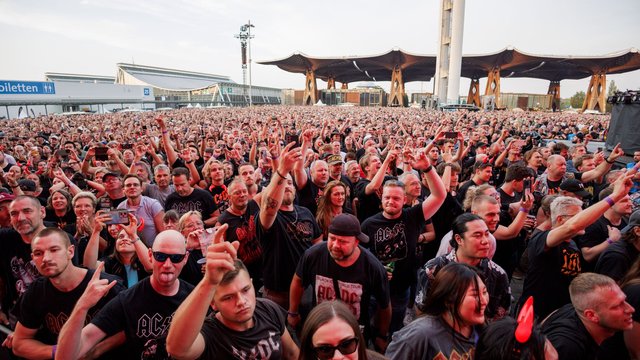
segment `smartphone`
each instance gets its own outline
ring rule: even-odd
[[[295,134],[286,134],[285,137],[285,144],[288,144],[292,142],[296,142],[295,143],[294,147],[298,147],[300,146],[299,141],[299,137]]]
[[[122,149],[124,150],[128,149],[132,149],[133,148],[133,144],[129,143],[125,143],[123,144],[122,145]]]
[[[146,125],[142,125],[142,130],[146,130],[145,131],[147,130],[147,126]]]
[[[103,161],[104,161],[108,160],[108,156],[107,154],[108,148],[106,147],[96,147],[95,150],[95,156],[96,160]]]
[[[456,139],[458,136],[458,132],[452,131],[454,132],[445,132],[444,134],[445,138],[452,139]]]
[[[531,179],[527,179],[529,178],[523,180],[524,186],[523,184],[524,194],[526,197],[531,191]]]
[[[129,223],[129,218],[128,214],[129,214],[128,210],[113,210],[108,212],[108,213],[111,218],[112,219],[104,223],[107,225],[118,224],[128,225]]]

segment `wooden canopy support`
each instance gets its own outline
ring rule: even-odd
[[[597,110],[601,112],[605,112],[606,102],[606,73],[603,72],[592,75],[588,89],[582,107],[582,111],[589,110]]]
[[[481,106],[479,90],[480,86],[479,83],[479,79],[471,79],[471,81],[468,95],[467,100],[467,104],[474,104],[474,105],[479,107]]]
[[[551,105],[555,112],[555,109],[560,107],[561,98],[560,97],[560,81],[550,81],[549,87],[548,90],[548,95],[552,95],[552,101],[555,106]]]
[[[303,99],[303,105],[313,105],[317,103],[317,97],[318,97],[316,77],[314,71],[310,69],[306,69],[306,78],[305,89]]]
[[[333,77],[329,77],[327,81],[327,90],[336,89],[335,79]]]
[[[500,68],[495,68],[488,72],[488,76],[487,83],[485,91],[485,96],[494,95],[495,99],[494,103],[496,108],[501,108],[500,93]]]
[[[392,72],[390,94],[389,103],[388,101],[389,106],[404,106],[404,97],[405,93],[404,86],[404,82],[402,76],[402,71],[399,66],[395,66]]]
[[[348,89],[348,83],[344,82],[343,84],[342,82],[341,89],[347,90],[345,89]]]

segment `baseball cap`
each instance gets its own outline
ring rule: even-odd
[[[628,224],[621,231],[622,234],[626,233],[631,230],[636,226],[640,226],[640,210],[636,210],[629,218]]]
[[[19,180],[18,183],[19,186],[22,191],[36,191],[36,184],[34,181],[27,179],[21,179],[23,180]]]
[[[112,172],[109,172],[103,175],[103,182],[105,182],[107,177],[116,177],[120,179],[120,175],[116,173]]]
[[[342,162],[342,158],[340,155],[334,154],[332,155],[331,155],[326,158],[326,162],[330,165],[341,164]]]
[[[562,182],[559,189],[566,191],[571,192],[583,198],[589,198],[593,196],[584,189],[583,183],[578,180],[574,179],[567,179]]]
[[[360,221],[353,215],[344,213],[336,216],[332,221],[329,227],[329,233],[340,236],[355,236],[360,242],[365,243],[369,243],[369,237],[365,234],[361,232]]]
[[[487,147],[488,145],[487,143],[483,142],[479,142],[476,144],[476,148],[478,148]]]
[[[0,203],[7,201],[12,201],[16,198],[15,197],[13,194],[9,193],[2,192],[4,193],[0,193]]]

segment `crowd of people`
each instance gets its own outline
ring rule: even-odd
[[[150,359],[567,359],[640,358],[640,270],[640,151],[633,152],[633,163],[620,163],[626,149],[588,151],[588,143],[605,139],[609,116],[537,112],[443,112],[421,109],[266,106],[261,107],[53,116],[4,121],[0,138],[0,320],[6,327],[3,346],[8,356],[31,359],[123,358]],[[523,281],[522,295],[516,299],[511,289],[513,281]]]

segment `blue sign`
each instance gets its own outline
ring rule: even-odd
[[[148,88],[144,88],[144,96],[149,96],[150,94],[150,89]]]
[[[55,94],[55,86],[53,82],[35,82],[13,81],[0,80],[0,94]]]

